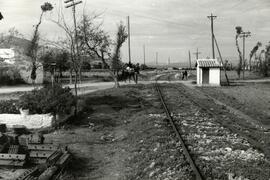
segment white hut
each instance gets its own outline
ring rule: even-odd
[[[198,59],[196,64],[197,66],[197,85],[202,86],[206,85],[215,86],[220,86],[220,69],[222,66],[222,64],[215,59]]]

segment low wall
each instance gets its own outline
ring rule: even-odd
[[[22,125],[26,126],[26,128],[30,129],[34,129],[50,127],[53,125],[54,117],[50,114],[36,114],[32,115],[16,114],[0,114],[0,124],[6,124],[6,125],[8,128],[13,126],[14,125]]]

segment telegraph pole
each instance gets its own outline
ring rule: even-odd
[[[189,51],[189,59],[190,71],[191,69],[191,58],[190,49]]]
[[[158,66],[158,52],[156,52],[156,66]]]
[[[245,59],[245,38],[249,37],[250,35],[251,37],[251,33],[249,32],[241,32],[240,37],[244,38],[243,39],[243,77],[244,79],[245,67],[246,66]]]
[[[144,64],[145,66],[145,43],[143,46],[143,52]]]
[[[230,85],[229,79],[227,75],[226,68],[226,67],[223,62],[223,58],[222,58],[220,50],[216,39],[214,35],[214,37],[215,43],[218,51],[221,62],[224,70],[225,75],[227,82],[228,85]]]
[[[198,51],[198,47],[197,50],[195,53],[192,53],[196,55],[196,58],[198,61],[199,55],[200,54],[202,53]]]
[[[129,60],[129,64],[131,64],[131,56],[130,43],[130,25],[129,16],[127,16],[127,20],[128,32],[128,48]]]
[[[67,4],[65,7],[66,8],[68,8],[72,7],[73,16],[74,26],[75,37],[74,38],[75,43],[74,54],[75,60],[79,61],[79,56],[78,39],[77,32],[76,15],[76,11],[75,6],[83,2],[81,0],[76,2],[74,1],[76,0],[66,0],[63,2]],[[76,71],[75,74],[75,81],[74,85],[76,101],[75,111],[74,114],[77,115],[78,106],[78,102],[77,97],[78,97],[77,88],[77,75],[78,75]],[[69,4],[67,3],[71,3]]]
[[[77,54],[78,56],[78,52],[79,53],[77,40],[78,40],[77,30],[76,17],[76,11],[75,6],[83,2],[81,1],[76,2],[73,0],[67,0],[63,2],[67,4],[67,5],[66,4],[65,8],[69,8],[72,7],[73,17],[74,24],[75,36],[75,43]],[[71,4],[68,4],[69,3],[71,2]]]
[[[218,16],[214,16],[211,12],[211,16],[207,16],[211,21],[211,30],[212,44],[212,53],[213,59],[215,59],[215,55],[214,44],[214,32],[213,23],[214,19]]]

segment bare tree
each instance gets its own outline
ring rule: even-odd
[[[237,72],[239,80],[240,78],[242,67],[243,59],[242,52],[240,50],[238,39],[242,31],[242,27],[238,26],[236,28],[236,35],[235,37],[237,50],[239,55],[239,62],[237,68]]]
[[[263,51],[262,49],[260,53],[259,54],[259,58],[258,56],[259,62],[259,73],[262,73],[263,65],[262,54],[266,53],[265,52],[264,48]]]
[[[7,33],[0,33],[0,45],[6,48],[9,48],[11,44],[11,42],[16,38],[20,38],[24,36],[20,33],[19,32],[15,27],[13,27],[9,29]]]
[[[41,25],[43,14],[48,11],[50,11],[54,8],[53,7],[50,3],[46,2],[41,6],[42,13],[41,11],[41,13],[38,24],[35,27],[34,34],[33,32],[33,37],[31,38],[30,47],[29,45],[27,55],[31,58],[32,62],[31,78],[34,85],[35,82],[36,76],[36,71],[38,67],[37,64],[37,58],[39,46],[39,40],[40,36],[38,30],[39,32],[39,26]]]
[[[84,51],[91,57],[97,57],[102,61],[103,65],[103,67],[107,67],[109,72],[115,83],[115,87],[119,87],[118,78],[117,74],[115,70],[116,66],[119,67],[121,58],[120,53],[120,49],[127,38],[127,34],[125,26],[121,23],[118,26],[116,38],[116,42],[112,42],[112,41],[107,33],[101,29],[101,24],[96,25],[93,21],[98,16],[90,17],[89,16],[84,14],[81,22],[78,27],[79,29],[79,37],[82,43],[82,47],[84,47]],[[114,44],[114,49],[112,57],[111,55],[111,48]],[[112,61],[112,65],[110,66],[108,61]]]
[[[74,83],[75,95],[77,99],[77,92],[78,76],[82,63],[79,53],[79,51],[81,50],[77,51],[76,43],[77,43],[75,32],[75,29],[69,26],[66,21],[64,16],[63,13],[59,13],[58,16],[58,20],[55,20],[51,19],[52,23],[53,22],[65,32],[66,37],[60,41],[52,43],[55,45],[59,47],[61,47],[69,52],[70,58],[70,66],[71,64],[70,71],[70,78],[72,82],[72,73],[74,70],[75,74],[75,78]],[[79,50],[81,48],[79,46],[78,48]]]
[[[269,72],[270,58],[270,41],[267,46],[266,44],[265,57],[263,65],[263,76],[267,77],[269,74],[268,70]]]
[[[120,24],[118,27],[117,33],[115,46],[114,51],[112,57],[112,63],[111,68],[114,72],[114,76],[116,74],[118,77],[118,72],[121,68],[122,69],[121,57],[120,48],[121,48],[123,43],[124,43],[128,36],[126,32],[126,30],[125,26],[121,23]],[[118,82],[115,82],[116,87],[119,86]]]
[[[249,60],[249,68],[250,72],[252,69],[251,60],[253,56],[257,51],[259,48],[260,46],[261,48],[262,44],[261,42],[257,42],[257,43],[253,48],[250,53]]]

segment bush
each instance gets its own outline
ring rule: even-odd
[[[53,87],[49,85],[40,89],[36,89],[20,97],[19,102],[19,107],[23,109],[29,109],[30,114],[37,114],[50,113],[54,115],[59,114],[57,113],[64,114],[70,114],[70,113],[75,105],[75,98],[71,92],[71,88],[64,88],[59,85],[56,85]]]
[[[2,100],[4,101],[0,101],[0,114],[18,114],[20,113],[18,107],[18,100]]]
[[[1,67],[0,70],[0,85],[14,85],[25,84],[24,80],[22,79],[21,75],[20,75],[18,70],[14,68]]]

